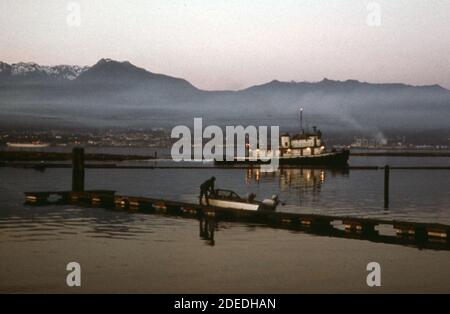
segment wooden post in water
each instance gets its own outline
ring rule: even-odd
[[[385,165],[384,170],[384,208],[387,209],[389,208],[389,172],[390,168],[389,165]]]
[[[84,191],[84,149],[80,147],[74,147],[72,153],[72,191],[79,192]]]

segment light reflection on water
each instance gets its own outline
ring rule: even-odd
[[[74,206],[51,206],[33,207],[24,205],[24,191],[70,190],[71,169],[46,169],[43,173],[29,169],[0,168],[0,292],[73,292],[65,284],[65,266],[70,261],[79,261],[83,268],[83,292],[235,293],[320,292],[370,292],[365,283],[367,260],[375,260],[386,266],[386,280],[381,288],[383,292],[449,292],[448,251],[433,251],[359,240],[343,239],[232,222],[220,222],[204,227],[196,220],[94,208],[81,208]],[[288,205],[279,208],[284,211],[346,215],[450,223],[449,171],[419,171],[391,170],[391,205],[389,210],[383,210],[383,171],[354,171],[346,172],[312,169],[281,169],[275,173],[264,173],[242,169],[225,170],[215,169],[143,169],[137,170],[115,169],[86,169],[86,189],[111,189],[123,194],[197,202],[199,184],[212,175],[216,176],[218,187],[231,189],[243,195],[254,191],[260,200],[275,193]],[[420,275],[420,280],[410,274],[411,267]],[[404,267],[406,260],[410,267]]]
[[[217,179],[217,187],[235,190],[242,196],[255,191],[257,198],[262,199],[277,193],[286,205],[279,207],[279,211],[379,218],[431,222],[450,223],[450,196],[446,188],[450,185],[450,176],[448,171],[425,170],[416,171],[406,170],[391,170],[391,202],[389,210],[383,209],[383,171],[365,170],[336,171],[317,169],[280,169],[276,172],[265,173],[255,169],[142,169],[138,170],[116,169],[87,169],[86,174],[86,189],[111,189],[123,194],[161,198],[192,202],[198,202],[198,185],[213,174]],[[181,224],[183,220],[162,217],[154,218],[139,214],[131,214],[100,209],[84,209],[65,206],[53,206],[33,208],[23,205],[23,192],[37,190],[69,190],[71,169],[48,169],[44,172],[22,169],[0,168],[0,174],[3,179],[0,184],[0,240],[27,241],[55,240],[79,234],[89,237],[116,239],[138,239],[146,235]]]

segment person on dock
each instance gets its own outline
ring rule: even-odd
[[[204,195],[206,202],[207,205],[209,205],[209,198],[208,200],[209,195],[211,195],[215,193],[214,185],[215,183],[215,178],[214,176],[204,182],[200,185],[200,194],[199,198],[200,204],[201,206],[203,197]]]

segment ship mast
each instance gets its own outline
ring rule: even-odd
[[[303,126],[303,121],[302,117],[303,113],[303,109],[304,108],[300,107],[300,131],[302,135],[304,133]]]

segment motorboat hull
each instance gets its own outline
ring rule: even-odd
[[[261,204],[256,203],[240,202],[236,201],[222,200],[211,198],[209,198],[208,201],[210,206],[225,208],[235,209],[252,210],[256,211],[257,209],[258,211],[261,206]],[[202,200],[202,205],[208,205],[205,199]]]

